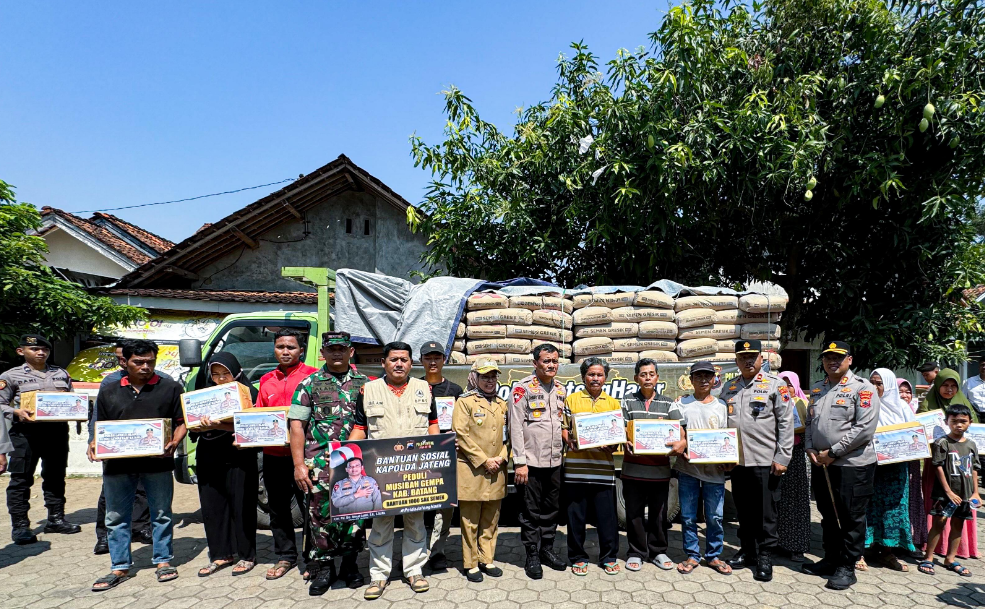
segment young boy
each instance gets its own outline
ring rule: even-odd
[[[697,516],[699,500],[704,499],[706,527],[705,564],[723,575],[731,575],[731,567],[720,559],[724,541],[723,510],[725,483],[724,469],[718,464],[695,465],[689,462],[684,454],[687,444],[687,430],[723,428],[727,426],[727,405],[711,394],[716,374],[713,366],[708,362],[697,362],[690,368],[690,377],[693,388],[693,395],[681,397],[672,405],[671,418],[678,412],[682,427],[682,441],[672,446],[672,454],[678,455],[674,468],[679,472],[679,497],[683,522],[683,533],[684,549],[689,557],[676,567],[681,574],[690,574],[699,564],[700,552],[697,528]]]
[[[931,498],[933,522],[930,532],[925,555],[918,567],[920,571],[930,575],[934,574],[934,550],[938,545],[945,525],[951,521],[947,555],[943,564],[946,569],[965,577],[971,577],[970,570],[955,561],[964,521],[972,517],[972,510],[982,503],[978,490],[978,471],[980,467],[978,451],[974,441],[964,436],[971,421],[971,410],[961,403],[948,406],[945,414],[950,433],[934,442],[932,446],[932,461],[935,468],[935,479]]]

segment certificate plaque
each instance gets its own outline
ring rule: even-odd
[[[636,419],[631,421],[627,428],[628,434],[627,442],[632,446],[634,455],[666,455],[670,453],[671,447],[667,446],[667,442],[678,442],[681,438],[681,429],[679,420],[663,419]]]
[[[207,415],[212,421],[224,421],[231,420],[236,412],[252,408],[253,404],[249,388],[237,382],[219,385],[195,391],[183,393],[181,397],[186,426],[190,429],[195,429],[201,425],[201,419]]]
[[[930,411],[916,414],[915,417],[916,421],[923,425],[925,429],[925,434],[928,442],[932,442],[948,434],[949,430],[945,420],[944,412],[938,408]]]
[[[726,464],[739,462],[739,430],[732,428],[723,428],[721,429],[696,429],[687,431],[687,459],[694,464]]]
[[[926,430],[922,422],[915,421],[877,428],[873,438],[873,444],[876,452],[877,462],[880,465],[930,458],[930,449],[927,441]]]
[[[233,419],[235,439],[234,443],[241,447],[256,447],[283,446],[289,443],[289,433],[287,414],[287,407],[270,407],[268,408],[254,408],[234,413]]]
[[[97,421],[95,425],[95,459],[142,457],[163,455],[167,444],[171,441],[172,435],[171,419],[133,419],[123,420]]]
[[[81,393],[53,392],[35,392],[21,393],[20,408],[25,411],[31,413],[30,421],[87,421],[89,413],[89,398],[87,394]]]

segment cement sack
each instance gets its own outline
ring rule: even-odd
[[[613,342],[611,338],[605,337],[595,337],[591,338],[586,338],[575,340],[572,345],[574,355],[593,355],[603,353],[611,353],[613,350]]]
[[[779,325],[768,323],[753,323],[740,326],[740,338],[746,339],[776,340],[780,338],[781,331]]]
[[[636,293],[633,303],[636,306],[641,306],[674,309],[674,300],[671,296],[661,291],[653,290],[651,291],[642,291]]]
[[[571,300],[559,297],[545,296],[529,295],[527,296],[513,296],[509,298],[509,304],[510,308],[520,308],[534,310],[555,310],[562,311],[569,314],[573,311],[573,304]]]
[[[681,329],[699,326],[709,325],[714,323],[715,315],[715,310],[708,308],[695,308],[681,311],[676,314],[676,325]]]
[[[705,361],[722,364],[727,363],[735,363],[734,354],[724,354],[716,353],[714,354],[700,356],[680,358],[679,362],[686,362],[690,363],[700,361]]]
[[[675,315],[674,310],[649,307],[634,307],[621,307],[612,310],[613,321],[620,322],[666,321],[675,321]]]
[[[729,324],[711,324],[713,325],[698,326],[680,330],[678,334],[678,340],[683,340],[695,338],[713,338],[717,340],[724,340],[738,338],[740,331],[740,326]]]
[[[511,338],[519,338],[536,339],[563,342],[561,343],[573,341],[572,331],[563,329],[543,326],[521,326],[507,325],[506,337]]]
[[[679,331],[677,325],[671,322],[656,321],[640,322],[638,334],[639,338],[648,339],[675,339]]]
[[[646,351],[639,352],[640,359],[649,358],[659,363],[674,362],[680,361],[676,353],[672,351],[656,350],[648,350]]]
[[[480,359],[485,360],[491,360],[499,364],[506,364],[506,354],[470,354],[466,356],[466,364],[470,365],[473,364]]]
[[[469,325],[466,330],[466,334],[469,339],[496,338],[506,338],[507,326],[505,325],[479,325],[475,326]]]
[[[780,340],[762,340],[761,343],[763,351],[780,351]]]
[[[509,298],[501,294],[486,292],[476,292],[469,296],[467,300],[467,309],[471,311],[494,309],[504,309],[510,307]]]
[[[737,296],[707,295],[699,296],[686,296],[677,298],[674,305],[675,311],[679,312],[690,309],[705,309],[720,310],[735,309],[739,306]]]
[[[464,352],[456,351],[452,351],[450,354],[448,363],[452,365],[463,365],[467,363],[467,357]]]
[[[532,323],[535,325],[546,326],[558,328],[571,329],[573,326],[573,318],[571,314],[562,311],[550,310],[534,310],[532,313]]]
[[[532,365],[534,360],[531,354],[506,354],[503,356],[507,365],[513,364],[528,365]]]
[[[499,338],[499,339],[469,340],[466,346],[468,355],[479,354],[494,353],[498,354],[513,353],[525,354],[531,352],[530,340],[526,339]]]
[[[455,336],[456,339],[464,338],[466,335],[466,326],[464,323],[460,322],[458,325]]]
[[[550,344],[556,348],[563,358],[567,358],[570,359],[573,353],[571,344],[561,343],[553,341],[550,341],[535,339],[531,340],[531,352],[537,347],[542,344]]]
[[[713,354],[717,352],[718,344],[716,340],[709,338],[698,338],[683,341],[679,343],[676,348],[677,354],[683,358],[694,357]]]
[[[749,313],[756,313],[777,312],[784,311],[788,302],[788,297],[777,295],[768,296],[759,294],[749,294],[739,298],[738,303],[738,308]]]
[[[592,306],[579,309],[574,312],[572,317],[574,325],[592,325],[608,323],[613,321],[612,308]]]
[[[573,297],[573,305],[575,309],[580,309],[586,307],[602,307],[615,308],[633,305],[636,296],[636,292],[617,292],[619,293],[597,294],[578,294]]]
[[[718,352],[724,354],[735,354],[735,340],[718,340]]]
[[[512,324],[515,325],[531,325],[532,321],[532,311],[525,309],[515,309],[502,308],[496,309],[469,311],[466,316],[468,325]]]
[[[458,351],[463,352],[465,349],[465,340],[459,340],[453,341],[452,351]]]
[[[739,324],[778,322],[780,319],[780,313],[748,313],[739,309],[716,311],[716,316],[715,323]]]
[[[779,371],[782,366],[782,357],[778,353],[774,352],[769,352],[767,355],[771,370],[775,371]]]
[[[575,338],[585,338],[602,336],[611,338],[622,337],[633,337],[637,336],[639,330],[638,323],[613,322],[607,324],[584,326],[576,326],[574,332]]]
[[[630,351],[637,352],[652,350],[656,350],[673,351],[676,347],[676,341],[672,339],[670,340],[631,338],[617,338],[613,340],[614,351],[622,352],[626,352]]]
[[[634,352],[613,352],[593,355],[577,356],[574,359],[574,363],[578,364],[589,358],[597,358],[602,360],[611,365],[620,364],[634,364],[639,358],[639,354]]]

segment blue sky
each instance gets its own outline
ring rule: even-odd
[[[430,174],[413,167],[408,139],[415,131],[429,143],[439,142],[444,121],[440,91],[453,83],[471,97],[484,118],[511,133],[515,108],[546,99],[556,76],[556,58],[574,41],[583,39],[603,61],[613,57],[617,49],[647,44],[647,34],[657,28],[669,5],[665,2],[502,1],[494,2],[246,2],[162,3],[130,2],[55,3],[35,2],[5,3],[0,11],[5,33],[0,40],[0,178],[16,186],[19,200],[77,211],[177,199],[271,182],[310,172],[343,153],[415,204],[422,196]],[[175,241],[278,188],[274,187],[203,200],[113,213]]]

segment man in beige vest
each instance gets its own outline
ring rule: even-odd
[[[374,380],[364,385],[357,399],[354,428],[349,440],[397,438],[439,433],[436,408],[427,380],[409,378],[412,362],[411,347],[404,342],[393,342],[385,345],[383,352],[384,378]],[[429,556],[423,512],[403,514],[403,530],[402,559],[404,574],[414,592],[422,593],[430,588],[421,571]],[[369,538],[371,584],[364,594],[366,600],[378,599],[386,587],[392,567],[393,517],[376,517]]]

